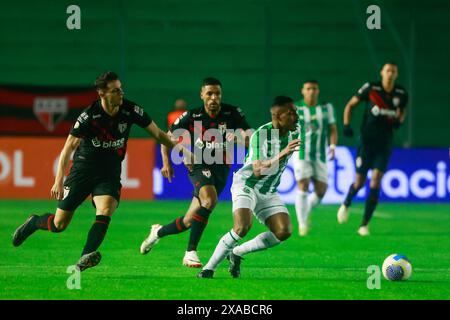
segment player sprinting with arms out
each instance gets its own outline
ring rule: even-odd
[[[363,85],[347,104],[344,111],[344,136],[353,137],[353,131],[350,126],[352,111],[361,101],[366,101],[366,106],[361,127],[361,134],[357,152],[356,167],[356,180],[350,187],[344,202],[339,209],[337,217],[340,224],[348,221],[349,209],[353,198],[364,185],[369,169],[373,169],[370,184],[370,189],[366,201],[364,215],[358,233],[362,236],[369,236],[368,225],[377,205],[379,196],[381,179],[387,168],[392,149],[394,129],[398,129],[405,119],[405,110],[408,99],[406,90],[395,83],[398,75],[398,69],[395,63],[388,62],[381,68],[381,81],[367,83]]]
[[[255,131],[250,140],[250,149],[246,156],[244,166],[234,174],[232,187],[233,215],[234,224],[232,229],[221,238],[211,258],[198,275],[199,278],[212,278],[218,265],[229,255],[231,275],[236,278],[240,276],[240,266],[242,258],[245,254],[270,248],[276,246],[290,237],[292,230],[291,222],[288,210],[277,194],[277,189],[283,172],[291,155],[301,144],[300,136],[305,134],[298,126],[298,117],[291,98],[280,96],[275,98],[274,102],[270,110],[272,117],[272,121]],[[253,239],[237,246],[238,241],[245,237],[252,225],[252,214],[270,230],[260,234]]]
[[[131,127],[134,123],[143,128],[160,142],[170,148],[176,147],[193,161],[191,153],[175,143],[162,131],[157,126],[143,109],[131,101],[124,99],[121,82],[116,74],[112,72],[106,72],[96,79],[96,86],[100,99],[94,102],[80,115],[72,128],[70,133],[61,152],[54,184],[51,190],[51,196],[59,201],[55,214],[49,213],[40,216],[33,214],[15,232],[13,236],[13,246],[19,246],[31,235],[38,230],[45,230],[54,233],[60,233],[68,227],[75,211],[88,195],[92,194],[92,202],[96,210],[96,219],[88,234],[87,240],[77,265],[81,271],[99,264],[102,255],[97,250],[100,246],[108,229],[112,216],[119,204],[121,187],[120,179],[121,171],[121,163],[125,156],[127,144]],[[69,164],[70,156],[75,151],[72,168],[65,182],[64,175]]]
[[[318,205],[326,193],[328,183],[327,156],[332,161],[334,158],[338,135],[337,130],[333,107],[330,103],[319,103],[319,83],[315,80],[304,81],[301,91],[303,99],[295,103],[296,108],[299,119],[300,126],[304,125],[306,133],[304,142],[305,146],[293,155],[294,163],[294,171],[299,190],[295,203],[297,218],[299,225],[299,235],[304,236],[309,232],[309,216],[313,208]],[[308,190],[311,179],[314,186],[314,190],[308,197]],[[327,155],[327,148],[329,142],[329,154]]]
[[[182,131],[187,134],[191,143],[192,149],[195,154],[202,154],[201,163],[196,163],[189,174],[189,178],[194,188],[193,197],[190,207],[184,215],[163,226],[156,224],[151,227],[150,233],[141,245],[140,250],[141,254],[147,254],[161,238],[174,234],[178,234],[190,229],[190,235],[186,251],[183,260],[183,265],[200,269],[202,265],[197,253],[197,247],[220,195],[226,185],[231,164],[226,159],[227,155],[228,141],[233,141],[235,137],[244,144],[251,135],[251,130],[241,109],[222,102],[222,83],[216,78],[206,78],[203,82],[200,93],[200,97],[203,102],[203,106],[188,111],[178,118],[171,127],[169,133],[170,137],[177,131]],[[173,170],[168,150],[162,146],[163,169],[161,169],[162,175],[170,180],[173,176]],[[227,128],[233,130],[240,129],[236,134],[226,133]],[[208,161],[208,154],[215,155],[213,161]],[[215,137],[211,136],[212,131],[219,134]]]

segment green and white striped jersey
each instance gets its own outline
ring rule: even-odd
[[[317,106],[311,107],[307,106],[303,100],[300,100],[295,103],[299,119],[299,123],[304,125],[306,131],[304,152],[301,148],[296,154],[301,160],[314,161],[319,160],[326,163],[326,148],[328,144],[329,130],[329,125],[336,123],[333,107],[331,103],[318,104]]]
[[[290,141],[297,139],[303,135],[304,137],[304,127],[297,126],[297,130],[289,132],[286,136],[279,136],[279,129],[274,129],[271,122],[258,128],[252,135],[250,139],[250,148],[245,158],[245,162],[242,168],[235,173],[233,179],[240,179],[247,187],[258,190],[260,194],[275,193],[280,182],[281,176],[289,161],[290,155],[281,160],[279,164],[263,173],[259,178],[254,175],[252,163],[256,160],[267,160],[271,159],[280,153],[287,146]],[[302,149],[303,143],[300,147]]]

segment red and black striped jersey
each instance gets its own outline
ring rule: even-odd
[[[408,99],[408,95],[405,89],[399,85],[395,85],[391,92],[386,92],[383,88],[381,81],[376,82],[367,82],[358,90],[355,96],[366,102],[364,116],[361,127],[361,133],[364,138],[377,141],[381,143],[391,142],[393,135],[393,126],[397,116],[397,109],[405,109]]]
[[[86,109],[81,113],[72,128],[70,134],[74,136],[82,139],[80,144],[75,153],[73,158],[74,164],[77,168],[82,168],[91,169],[108,172],[115,172],[120,174],[121,162],[125,156],[131,125],[136,124],[143,128],[147,127],[152,121],[149,115],[139,106],[134,102],[124,99],[117,114],[113,117],[106,113],[102,107],[100,100],[95,101]]]
[[[250,127],[241,108],[227,104],[222,103],[220,112],[212,119],[205,110],[204,106],[187,111],[180,116],[171,126],[170,131],[177,137],[188,134],[191,147],[194,153],[199,151],[203,155],[210,154],[212,158],[223,160],[208,164],[208,160],[202,157],[202,165],[229,163],[229,159],[226,158],[227,144],[226,136],[227,132],[233,132],[238,129],[246,130],[251,128]]]

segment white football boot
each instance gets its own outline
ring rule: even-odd
[[[185,255],[183,259],[183,265],[192,268],[200,268],[202,267],[202,263],[201,263],[196,251],[186,251]]]
[[[162,226],[158,224],[154,224],[156,225],[152,225],[149,235],[142,243],[140,249],[140,253],[143,254],[147,254],[158,242],[160,238],[159,238],[157,234],[159,230]]]
[[[369,226],[362,226],[358,229],[358,233],[359,235],[364,237],[365,236],[369,236],[370,234],[368,227]]]
[[[349,208],[342,204],[339,209],[337,215],[337,219],[339,224],[342,224],[347,222],[349,217]]]

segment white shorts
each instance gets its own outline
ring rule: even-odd
[[[327,163],[318,160],[316,161],[310,161],[302,160],[297,157],[293,158],[294,164],[294,169],[295,179],[298,181],[305,179],[313,178],[318,181],[328,184],[328,174]]]
[[[271,216],[278,213],[285,213],[289,215],[289,212],[284,203],[276,193],[262,194],[257,191],[257,190],[247,187],[243,181],[233,179],[233,183],[231,188],[233,208],[233,213],[238,209],[243,208],[250,209],[255,217],[263,224]]]

